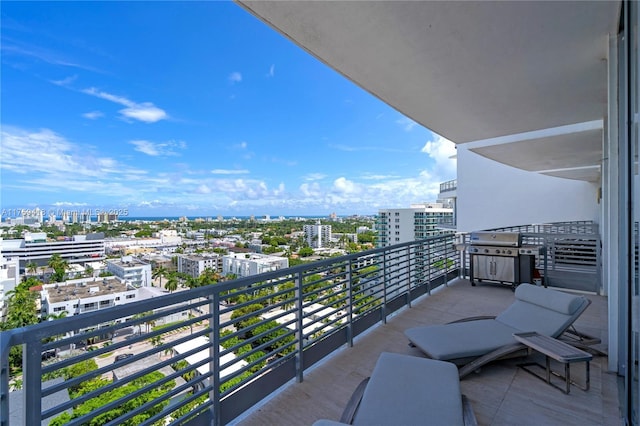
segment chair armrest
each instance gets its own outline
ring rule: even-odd
[[[451,324],[456,323],[473,321],[480,320],[490,319],[494,319],[497,317],[495,316],[473,316],[475,317],[470,317],[459,319],[448,323],[446,324]]]
[[[366,379],[362,380],[354,391],[347,404],[339,421],[346,424],[352,424],[354,418],[363,396],[366,387],[368,383],[370,378],[368,376]],[[326,426],[331,426],[327,424]]]

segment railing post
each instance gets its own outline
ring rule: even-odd
[[[42,342],[37,338],[23,344],[23,358],[22,362],[23,368],[23,411],[22,416],[25,425],[39,425],[42,421],[41,416],[42,408],[41,404],[42,398],[42,376],[41,372],[42,352]]]
[[[408,267],[407,276],[407,304],[410,309],[412,307],[411,290],[411,284],[412,268],[413,270],[411,263],[411,245],[410,245],[408,246],[407,247],[407,269]]]
[[[208,296],[210,300],[209,308],[210,312],[209,324],[211,329],[209,341],[210,343],[210,355],[209,370],[212,374],[211,378],[212,388],[210,392],[210,399],[212,402],[211,410],[213,426],[217,426],[221,425],[220,382],[220,356],[219,343],[220,327],[219,304],[220,300],[219,293],[215,290],[215,286],[211,286],[213,289],[213,294]]]
[[[449,245],[447,241],[447,237],[443,237],[442,241],[444,245],[444,257],[443,261],[444,273],[444,277],[443,279],[445,288],[446,287],[448,287],[448,256],[449,252],[448,251]]]
[[[9,331],[5,332],[0,332],[0,426],[7,426],[9,421],[9,363],[8,363],[10,347],[9,335]]]
[[[387,253],[386,249],[383,253],[383,302],[381,308],[381,315],[383,323],[386,324],[387,322],[386,310],[387,296],[387,281],[388,283],[387,276]]]
[[[427,266],[428,274],[427,289],[428,295],[431,295],[431,285],[432,277],[431,256],[431,245],[428,241],[427,244],[426,259],[425,263]]]
[[[303,354],[304,344],[303,340],[304,336],[303,323],[303,285],[302,272],[297,272],[295,279],[295,297],[296,319],[297,338],[296,347],[295,366],[296,370],[297,382],[299,383],[303,382],[303,372],[304,368],[303,359]]]
[[[347,343],[349,347],[353,347],[353,324],[352,320],[353,316],[353,295],[352,288],[353,284],[352,269],[352,261],[350,258],[347,267],[347,301],[348,299],[347,308],[348,324],[346,329],[347,335]]]

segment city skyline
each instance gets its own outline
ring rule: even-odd
[[[435,201],[440,183],[455,178],[455,147],[450,143],[383,103],[263,24],[241,8],[231,2],[99,2],[27,3],[11,2],[2,6],[2,144],[0,167],[2,175],[1,204],[4,209],[126,209],[129,216],[186,216],[375,214],[379,208],[407,207],[414,202]]]

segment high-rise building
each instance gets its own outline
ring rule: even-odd
[[[318,248],[327,247],[329,242],[331,241],[331,237],[332,229],[331,225],[322,225],[319,221],[313,225],[304,225],[303,230],[305,234],[305,239],[309,246],[313,248]]]
[[[453,209],[444,207],[442,203],[425,203],[421,204],[412,204],[410,208],[392,209],[380,209],[376,226],[378,233],[378,246],[382,247],[423,239],[432,236],[440,235],[453,232],[453,230],[444,228],[440,226],[441,223],[449,221],[453,216]]]

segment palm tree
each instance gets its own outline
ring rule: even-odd
[[[34,262],[30,262],[26,264],[26,268],[28,272],[32,275],[36,275],[38,270],[38,265]]]
[[[165,284],[165,289],[169,291],[170,293],[174,291],[178,288],[178,279],[176,273],[172,273],[168,275],[167,280]]]
[[[162,279],[164,276],[165,278],[168,271],[167,270],[164,266],[159,266],[154,270],[152,274],[152,278],[155,279],[159,278],[160,280],[160,287],[162,287]]]
[[[89,278],[90,277],[93,276],[94,270],[93,266],[87,265],[85,267],[85,272]]]
[[[161,335],[157,335],[149,339],[149,342],[155,347],[163,346],[164,342]],[[161,358],[161,352],[158,352],[158,357]]]
[[[52,277],[54,282],[60,282],[64,280],[66,271],[69,266],[67,260],[64,259],[57,253],[52,255],[47,265],[55,271]]]

